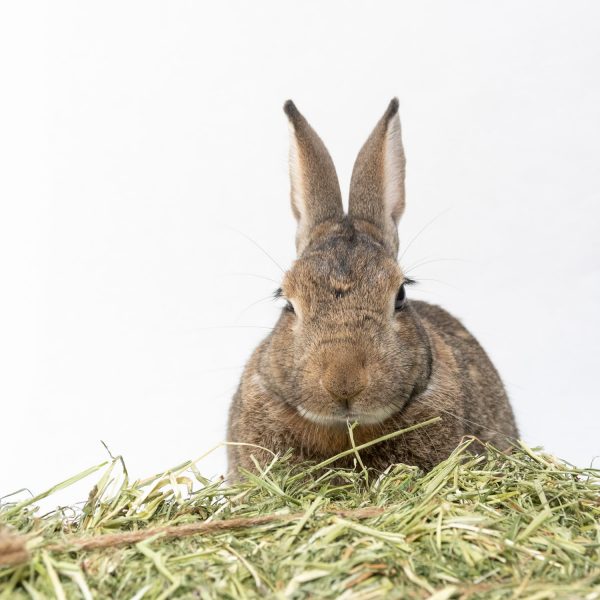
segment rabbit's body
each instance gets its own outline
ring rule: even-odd
[[[385,470],[391,463],[402,462],[429,468],[448,456],[466,434],[502,447],[518,433],[502,382],[484,350],[461,323],[441,308],[423,302],[406,300],[404,286],[408,283],[395,259],[398,247],[396,224],[404,207],[404,161],[397,116],[397,101],[392,104],[359,154],[352,178],[348,216],[344,216],[333,164],[319,138],[291,103],[285,106],[292,126],[292,205],[299,222],[297,241],[299,257],[283,279],[281,294],[290,301],[271,334],[256,349],[246,367],[230,409],[229,428],[229,464],[230,474],[235,477],[239,467],[253,469],[252,454],[262,465],[270,459],[269,451],[283,453],[293,447],[296,460],[323,460],[351,447],[346,423],[358,421],[354,434],[356,445],[440,415],[440,421],[363,450],[361,457],[366,466]]]

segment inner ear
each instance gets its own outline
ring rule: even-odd
[[[288,99],[283,108],[289,120],[290,128],[290,149],[289,160],[290,164],[291,196],[292,211],[298,222],[296,240],[297,254],[301,254],[310,242],[312,233],[316,226],[326,221],[343,219],[343,209],[339,183],[333,162],[323,142],[298,110],[292,101]]]
[[[401,128],[398,112],[399,103],[396,97],[390,103],[386,111],[361,149],[356,160],[351,177],[349,204],[349,215],[352,219],[365,221],[376,227],[384,243],[395,257],[398,251],[398,241],[397,226],[405,205],[405,158],[401,136]]]

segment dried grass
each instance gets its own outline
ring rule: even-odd
[[[203,477],[192,460],[148,479],[131,483],[121,457],[91,469],[32,499],[0,504],[0,598],[93,598],[162,599],[171,597],[202,598],[331,598],[365,600],[377,598],[523,598],[541,600],[548,598],[600,598],[600,470],[580,469],[521,444],[508,454],[489,447],[486,455],[471,456],[468,439],[445,461],[427,474],[407,465],[395,465],[383,474],[364,471],[357,458],[357,469],[340,471],[331,460],[328,465],[294,465],[288,456],[274,458],[270,464],[233,486]],[[36,502],[101,468],[103,473],[82,509],[63,509],[38,517]]]

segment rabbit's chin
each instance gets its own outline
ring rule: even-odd
[[[358,412],[350,410],[333,413],[320,413],[312,411],[301,405],[297,407],[298,414],[307,420],[319,425],[334,427],[346,426],[347,424],[356,422],[360,425],[371,425],[380,423],[391,417],[398,410],[394,407],[383,407],[373,411],[367,412]]]

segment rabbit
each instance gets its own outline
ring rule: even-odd
[[[261,342],[248,361],[230,407],[228,433],[228,475],[238,479],[240,467],[251,471],[293,447],[293,461],[322,461],[352,447],[347,424],[356,422],[353,434],[356,445],[440,415],[438,422],[365,448],[360,454],[364,466],[381,471],[398,462],[428,470],[449,456],[465,435],[506,449],[519,432],[500,376],[480,344],[457,319],[440,307],[409,298],[410,279],[405,276],[397,261],[399,245],[397,226],[405,206],[405,161],[397,101],[394,97],[359,153],[352,171],[347,215],[344,211],[336,170],[326,147],[290,99],[284,105],[290,128],[291,207],[297,222],[296,244],[297,256],[276,294],[287,301],[272,332]],[[335,466],[352,466],[352,454]]]

